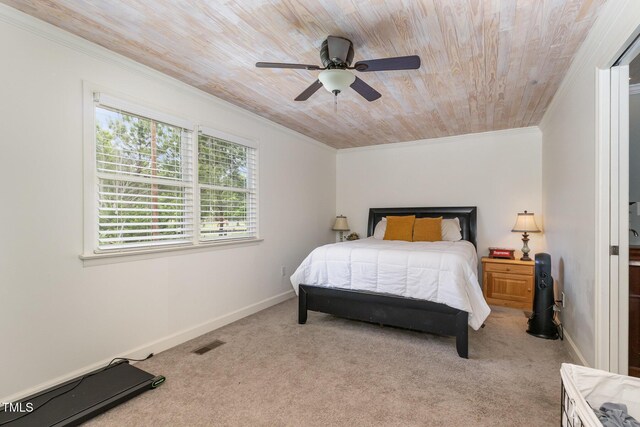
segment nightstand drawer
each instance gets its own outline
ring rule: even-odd
[[[521,265],[508,264],[494,263],[485,263],[484,265],[485,271],[490,272],[498,272],[516,274],[522,274],[529,275],[533,274],[534,268],[533,266]]]

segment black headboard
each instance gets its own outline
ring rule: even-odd
[[[418,218],[425,217],[442,217],[446,219],[455,218],[459,218],[461,229],[462,239],[470,242],[477,248],[476,234],[477,232],[477,207],[401,207],[397,208],[370,208],[369,213],[367,235],[368,237],[373,235],[375,226],[382,218],[389,215],[394,216],[414,215]]]

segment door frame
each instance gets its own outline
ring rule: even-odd
[[[595,368],[609,371],[611,347],[610,330],[611,326],[609,318],[610,314],[610,236],[610,178],[611,102],[611,67],[597,70],[596,88],[596,104],[597,108],[596,117],[596,223],[595,256],[596,254],[595,271],[596,289],[595,296],[595,326],[594,330],[595,352]]]
[[[607,68],[597,69],[596,91],[596,203],[595,328],[595,368],[626,375],[628,371],[629,283],[629,212],[628,208],[629,192],[629,63],[640,54],[640,43],[636,38],[640,27],[627,42],[627,47],[619,58],[611,61]],[[610,249],[615,246],[619,247],[618,254],[612,254]]]
[[[628,159],[628,153],[620,153],[620,101],[625,97],[620,95],[620,69],[615,67],[599,69],[597,78],[596,157],[596,236],[595,253],[596,257],[595,274],[596,285],[595,294],[595,368],[626,375],[628,367],[622,363],[623,349],[628,345],[621,330],[625,322],[621,317],[620,309],[621,289],[625,286],[621,263],[625,257],[628,261],[628,245],[624,246],[620,230],[628,227],[628,216],[626,226],[620,217],[620,163]],[[620,249],[617,255],[612,254],[611,249],[614,245]],[[626,283],[628,293],[628,275]]]

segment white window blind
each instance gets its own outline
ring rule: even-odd
[[[151,247],[170,244],[192,243],[194,238],[193,157],[192,131],[179,125],[168,123],[118,108],[116,101],[108,105],[106,98],[101,98],[95,105],[95,137],[97,200],[97,250],[108,250]]]
[[[257,237],[256,186],[256,148],[249,142],[228,140],[233,138],[220,137],[220,133],[204,130],[200,134],[198,140],[198,183],[200,206],[200,240],[218,240],[252,238]]]

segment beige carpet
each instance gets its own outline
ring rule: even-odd
[[[563,342],[534,338],[525,333],[526,321],[522,311],[494,307],[485,329],[470,332],[470,360],[461,359],[456,355],[454,339],[346,320],[310,311],[307,325],[297,325],[297,300],[290,300],[164,352],[137,365],[151,373],[165,375],[168,381],[158,389],[149,391],[87,423],[91,426],[212,426],[224,425],[315,426],[337,425],[342,426],[550,426],[559,424],[560,363],[570,359]],[[225,344],[203,355],[193,355],[192,351],[216,339],[223,340]]]

